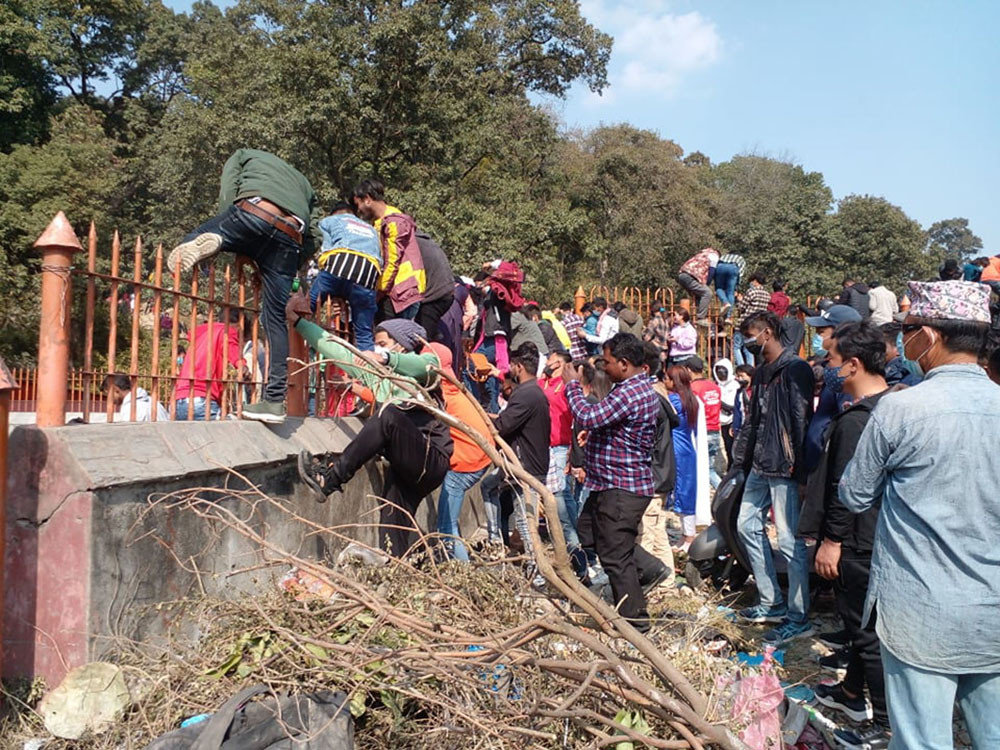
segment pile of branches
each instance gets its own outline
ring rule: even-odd
[[[562,597],[533,589],[518,559],[490,560],[476,557],[469,563],[442,560],[438,538],[422,537],[423,553],[370,566],[355,560],[339,563],[309,560],[269,542],[259,518],[279,512],[312,533],[352,536],[352,528],[327,529],[296,513],[292,507],[251,487],[243,491],[201,488],[159,497],[151,507],[166,505],[195,514],[220,533],[233,530],[253,543],[262,557],[258,569],[272,568],[274,581],[289,570],[270,595],[226,601],[201,597],[172,605],[187,611],[172,613],[172,621],[197,622],[198,640],[170,637],[162,650],[146,644],[122,644],[114,660],[138,678],[140,699],[114,733],[95,746],[138,745],[177,726],[184,718],[213,711],[230,695],[252,682],[264,682],[276,694],[341,690],[348,694],[361,748],[500,748],[605,747],[625,741],[656,748],[741,747],[724,723],[730,712],[725,696],[706,697],[731,663],[708,655],[700,648],[726,626],[681,611],[661,613],[649,638],[642,637],[657,654],[655,662],[645,658],[627,638],[605,630]],[[672,652],[694,683],[666,659]],[[669,682],[660,665],[669,664],[677,683]]]

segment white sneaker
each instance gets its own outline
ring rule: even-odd
[[[191,240],[178,245],[169,254],[167,262],[168,269],[172,274],[179,263],[181,272],[187,272],[192,266],[201,261],[213,256],[219,252],[223,242],[222,236],[216,233],[203,233]]]

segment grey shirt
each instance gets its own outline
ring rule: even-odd
[[[1000,673],[1000,467],[1000,389],[978,365],[960,364],[935,367],[921,384],[883,397],[874,410],[839,484],[839,499],[849,510],[862,513],[882,497],[882,508],[876,531],[864,621],[878,602],[877,631],[883,646],[904,663],[940,673]]]

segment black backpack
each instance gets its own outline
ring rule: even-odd
[[[656,426],[655,439],[652,454],[652,468],[654,480],[654,495],[668,495],[673,491],[676,479],[676,458],[674,452],[672,430],[680,424],[680,419],[669,399],[658,393],[659,411]]]

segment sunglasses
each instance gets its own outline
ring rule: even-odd
[[[921,329],[923,325],[917,324],[910,323],[912,324],[903,324],[901,327],[901,332],[905,334],[914,332]]]

